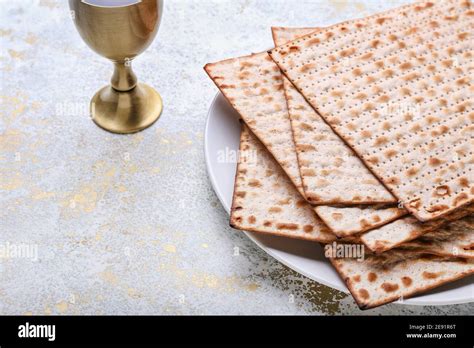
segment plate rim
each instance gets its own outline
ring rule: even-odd
[[[211,121],[211,114],[218,99],[221,95],[225,99],[222,93],[218,91],[213,98],[207,111],[204,134],[204,152],[207,174],[213,190],[227,214],[230,214],[230,207],[227,206],[226,201],[219,190],[217,188],[217,181],[214,174],[210,160],[209,135],[209,129]],[[254,243],[267,254],[290,269],[314,281],[349,295],[351,294],[344,282],[342,287],[315,276],[303,270],[298,266],[281,257],[265,246],[255,237],[256,233],[240,230],[242,232]],[[419,297],[415,297],[393,302],[392,303],[416,306],[437,306],[462,304],[474,302],[474,298],[468,298],[457,300],[441,300],[434,303],[428,300],[422,300],[423,296]]]

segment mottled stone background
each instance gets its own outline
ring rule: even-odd
[[[217,90],[201,69],[206,62],[262,50],[272,46],[270,25],[322,26],[396,6],[401,3],[393,1],[233,0],[218,1],[196,0],[167,1],[162,26],[155,42],[134,64],[138,77],[159,89],[165,102],[165,110],[159,122],[144,132],[129,136],[112,135],[95,126],[88,116],[88,102],[93,93],[109,80],[112,70],[111,64],[91,51],[81,40],[71,21],[66,1],[42,0],[0,0],[1,137],[0,170],[0,244],[14,246],[25,244],[32,253],[37,246],[37,257],[0,257],[0,314],[371,314],[466,314],[474,312],[474,304],[437,307],[391,305],[361,313],[351,297],[309,280],[285,267],[268,256],[242,234],[228,227],[228,217],[215,195],[207,178],[203,150],[203,132],[207,110]],[[235,246],[240,247],[240,256],[233,256]]]

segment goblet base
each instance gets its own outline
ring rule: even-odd
[[[110,132],[114,133],[125,134],[138,132],[150,126],[160,117],[163,107],[162,99],[158,92],[146,84],[138,83],[136,87],[129,91],[123,92],[115,90],[112,86],[108,86],[104,87],[97,92],[92,99],[90,108],[92,120],[100,127]]]

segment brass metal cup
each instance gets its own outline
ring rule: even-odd
[[[92,99],[90,108],[93,121],[99,126],[108,131],[122,134],[138,132],[150,126],[160,117],[163,106],[161,97],[152,87],[138,82],[131,66],[133,59],[149,47],[156,35],[161,21],[163,9],[163,0],[69,0],[69,5],[71,9],[76,27],[82,38],[92,50],[113,62],[115,68],[110,85],[104,87],[97,92]]]

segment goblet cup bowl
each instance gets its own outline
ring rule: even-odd
[[[97,92],[92,99],[90,109],[92,118],[95,123],[104,129],[114,133],[134,133],[149,127],[160,117],[163,107],[162,100],[158,92],[146,84],[138,83],[137,78],[132,69],[132,63],[133,59],[148,48],[156,36],[161,20],[163,9],[163,0],[68,0],[71,9],[76,27],[81,37],[92,50],[113,62],[114,70],[110,85],[104,87]]]

